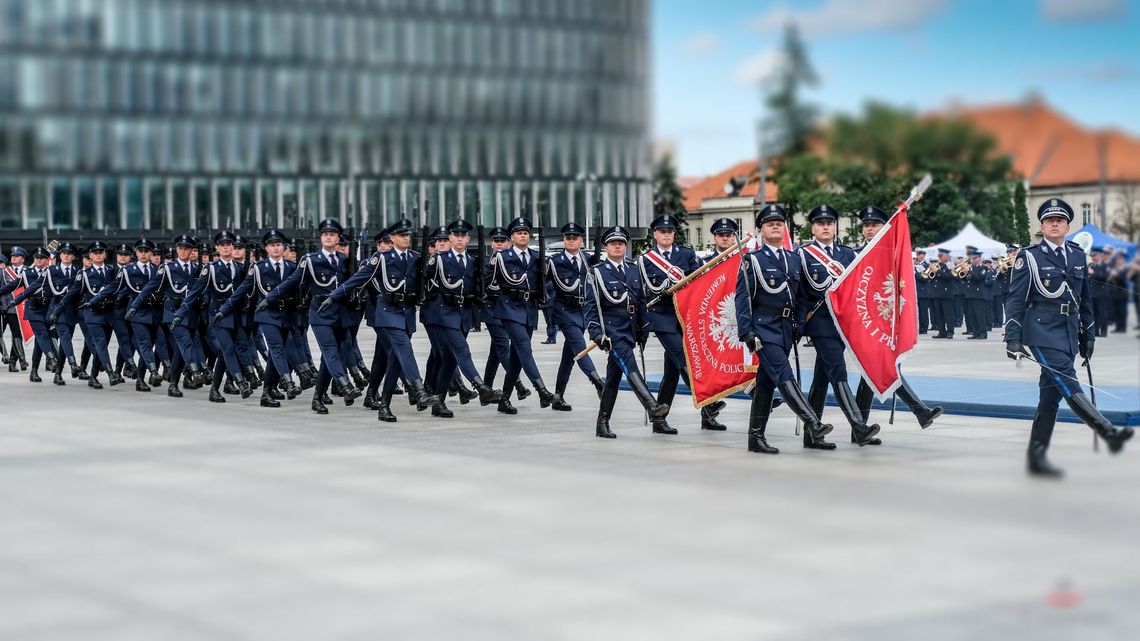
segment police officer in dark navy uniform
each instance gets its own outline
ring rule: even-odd
[[[921,399],[899,371],[899,386],[896,392],[898,398],[903,400],[914,415],[923,429],[928,427],[944,412],[940,406],[930,408]],[[867,206],[858,213],[862,223],[862,233],[865,244],[856,251],[861,252],[882,230],[888,221],[888,214],[880,208],[873,206]],[[861,380],[855,396],[864,422],[869,420],[874,393],[865,380]],[[881,445],[881,439],[871,437],[866,444],[871,445]],[[949,253],[939,249],[940,257],[944,252],[948,260]],[[948,266],[945,274],[950,274]],[[951,333],[954,327],[950,324]],[[952,277],[956,282],[958,277]]]
[[[586,277],[591,261],[582,249],[585,228],[571,221],[562,227],[564,250],[550,258],[547,272],[552,289],[551,304],[551,323],[557,327],[564,337],[562,354],[556,380],[556,394],[562,399],[552,407],[557,410],[571,410],[570,406],[565,402],[564,397],[574,365],[574,357],[585,348],[585,324],[584,307],[586,296]],[[599,375],[591,358],[587,355],[577,361],[578,366],[595,388],[600,397],[604,390],[605,383]]]
[[[498,284],[489,279],[493,266],[492,260],[497,253],[510,247],[510,235],[504,227],[496,226],[488,231],[491,246],[489,254],[483,258],[484,262],[483,270],[485,283],[482,320],[487,329],[490,340],[490,348],[485,366],[483,379],[489,386],[494,387],[494,380],[500,365],[505,369],[511,359],[510,340],[501,322],[495,315],[495,310],[498,305],[498,300],[502,292]],[[521,401],[528,397],[531,392],[520,381],[515,384],[516,397]]]
[[[245,277],[228,298],[214,313],[215,324],[242,307],[255,309],[254,318],[258,331],[265,339],[269,356],[260,401],[260,406],[275,408],[280,406],[281,399],[274,392],[291,370],[287,350],[288,335],[292,330],[292,318],[293,299],[280,299],[258,310],[256,305],[293,273],[297,265],[284,259],[284,247],[285,237],[278,229],[271,229],[263,235],[262,240],[267,256],[249,266]],[[285,393],[291,401],[302,391],[294,382],[288,381]]]
[[[326,219],[319,224],[321,250],[303,255],[296,269],[258,304],[257,310],[267,309],[274,302],[285,300],[292,295],[304,284],[309,294],[308,320],[321,352],[321,363],[310,408],[318,414],[328,414],[325,395],[331,382],[335,379],[343,391],[343,401],[349,407],[362,392],[356,389],[348,378],[340,347],[348,339],[340,309],[333,306],[332,292],[340,290],[346,279],[346,261],[336,250],[338,240],[343,232],[342,226],[336,220]]]
[[[47,289],[53,298],[52,305],[48,313],[48,325],[54,327],[56,334],[59,338],[58,357],[54,359],[55,367],[55,376],[53,382],[57,385],[63,385],[62,368],[62,361],[66,358],[73,379],[88,380],[88,376],[77,363],[74,352],[73,343],[75,329],[82,319],[78,307],[81,302],[74,298],[65,303],[63,302],[69,289],[79,275],[81,268],[75,261],[80,258],[81,253],[71,242],[64,242],[58,249],[59,264],[50,266],[47,270],[43,287]],[[84,337],[88,333],[81,330]]]
[[[646,322],[648,328],[657,338],[664,349],[664,367],[657,398],[659,404],[672,405],[679,379],[684,379],[691,389],[682,343],[681,329],[672,297],[666,293],[667,289],[700,267],[702,263],[691,248],[674,245],[677,219],[668,213],[656,217],[650,224],[655,242],[636,260],[646,300],[660,299],[647,309]],[[727,428],[715,418],[725,406],[724,400],[701,407],[701,429],[722,431]],[[653,422],[654,433],[677,434],[662,415]],[[672,266],[668,270],[663,270],[652,257],[659,257]]]
[[[155,353],[155,340],[160,331],[161,301],[153,293],[126,321],[126,315],[134,298],[141,292],[158,270],[151,263],[151,255],[155,247],[149,240],[139,239],[134,244],[134,252],[138,260],[119,267],[116,283],[104,287],[92,301],[92,305],[102,305],[107,300],[114,300],[116,312],[122,314],[122,322],[131,324],[130,335],[133,348],[139,357],[136,379],[136,391],[149,392],[152,386],[160,385],[162,381]],[[150,372],[150,385],[148,385],[144,372]],[[120,331],[117,327],[116,334]]]
[[[1062,199],[1049,199],[1042,204],[1037,213],[1043,237],[1040,244],[1021,250],[1015,261],[1006,311],[1005,339],[1007,355],[1014,359],[1027,355],[1041,365],[1039,404],[1033,421],[1027,455],[1027,468],[1030,475],[1058,478],[1064,473],[1049,463],[1046,454],[1053,431],[1060,400],[1064,398],[1074,413],[1106,441],[1111,453],[1119,453],[1134,432],[1130,427],[1117,428],[1098,410],[1083,392],[1074,367],[1076,355],[1091,361],[1096,335],[1096,329],[1088,283],[1087,258],[1079,246],[1065,240],[1074,214],[1070,205]]]
[[[50,370],[54,370],[56,349],[49,330],[48,315],[53,298],[51,291],[44,288],[48,266],[51,255],[46,249],[39,247],[31,254],[33,266],[24,266],[19,272],[17,278],[0,288],[0,294],[9,294],[22,287],[22,292],[14,297],[11,309],[14,310],[19,303],[24,303],[24,317],[31,326],[35,337],[35,346],[33,350],[29,380],[33,382],[43,382],[38,373],[41,356],[46,357]]]
[[[380,329],[380,338],[389,354],[379,403],[378,420],[385,422],[396,422],[396,417],[390,410],[391,398],[397,382],[401,376],[408,382],[410,399],[420,412],[438,403],[440,399],[425,389],[411,344],[411,337],[416,330],[416,303],[419,292],[419,253],[410,249],[412,222],[405,219],[390,226],[389,233],[394,246],[386,253],[376,252],[354,275],[332,291],[327,302],[322,304],[322,310],[347,299],[352,291],[374,279],[379,285],[379,295],[375,309],[375,326]]]
[[[916,293],[918,308],[918,328],[919,334],[926,334],[930,326],[930,313],[931,309],[930,296],[930,282],[923,275],[929,265],[926,259],[926,250],[918,247],[915,251],[915,271]]]
[[[424,371],[424,384],[429,393],[435,392],[436,379],[439,372],[439,364],[441,352],[445,348],[439,343],[438,334],[434,331],[427,331],[430,349]],[[422,283],[422,294],[420,302],[419,322],[426,327],[436,327],[435,308],[427,304],[438,294],[429,280]],[[450,240],[446,226],[441,225],[431,233],[426,260],[430,260],[436,253],[450,250]],[[447,387],[438,391],[438,395],[445,398],[448,391]],[[438,415],[437,411],[433,405],[433,414]]]
[[[819,443],[833,429],[831,425],[823,424],[808,402],[794,377],[788,357],[797,332],[795,310],[803,276],[801,263],[795,255],[781,248],[787,217],[783,208],[778,205],[766,205],[756,215],[756,225],[760,229],[761,245],[743,257],[735,294],[736,314],[740,342],[759,355],[760,367],[757,372],[749,422],[748,451],[777,455],[778,449],[769,445],[766,439],[766,427],[772,407],[774,390],[778,387],[785,402],[803,421],[808,440]],[[874,436],[874,432],[867,431],[866,437]]]
[[[126,269],[132,265],[135,252],[131,245],[126,243],[119,243],[115,249],[115,261],[114,272],[115,280],[111,288],[115,291],[111,316],[113,332],[116,338],[117,350],[115,361],[115,371],[122,374],[125,379],[136,379],[138,373],[134,365],[135,350],[134,343],[129,324],[124,317],[126,309],[129,303],[129,298],[120,292],[120,287],[122,276]]]
[[[859,411],[854,392],[849,386],[844,356],[845,348],[826,302],[827,293],[833,283],[856,258],[855,250],[836,242],[838,211],[828,205],[821,205],[811,210],[808,215],[814,240],[800,247],[797,252],[801,267],[802,282],[795,306],[797,333],[811,338],[816,354],[812,383],[807,397],[814,413],[822,418],[829,382],[840,408],[851,426],[851,439],[853,443],[866,444],[880,429],[877,424],[868,426]],[[827,442],[822,438],[810,438],[805,431],[804,447],[818,449],[835,449],[835,444]]]
[[[608,354],[607,374],[596,423],[596,436],[609,439],[616,438],[609,425],[623,372],[638,401],[645,407],[651,419],[666,416],[669,406],[659,403],[650,392],[642,374],[638,369],[634,349],[635,344],[643,346],[648,339],[648,328],[645,324],[646,313],[639,271],[634,263],[624,260],[629,241],[629,233],[619,225],[607,229],[603,234],[606,258],[589,269],[587,278],[584,314],[586,329],[592,341]]]
[[[434,292],[424,304],[427,331],[434,339],[439,351],[436,378],[434,385],[440,400],[433,406],[432,415],[450,419],[454,414],[445,404],[444,397],[457,375],[461,374],[469,380],[478,393],[481,404],[486,405],[501,400],[501,394],[484,383],[475,367],[467,340],[474,323],[473,308],[481,303],[476,296],[478,267],[473,256],[466,252],[472,226],[464,220],[457,220],[446,226],[450,249],[438,251],[429,258],[426,271],[427,286]]]
[[[939,339],[953,339],[955,327],[954,320],[954,283],[957,279],[952,272],[953,266],[950,261],[950,250],[941,247],[937,251],[937,268],[929,279],[930,295],[932,306],[932,321],[935,334],[932,338]]]
[[[165,341],[171,352],[171,362],[167,394],[172,397],[183,397],[179,386],[184,370],[189,374],[195,387],[202,385],[209,377],[204,362],[198,360],[199,356],[192,334],[187,325],[191,319],[183,318],[184,323],[173,327],[172,322],[177,315],[189,287],[200,272],[200,266],[191,262],[192,250],[196,243],[191,236],[183,234],[173,239],[175,259],[159,267],[144,288],[134,296],[124,317],[130,322],[145,308],[152,307],[156,301],[161,301],[162,311],[159,317],[165,336]]]
[[[14,297],[11,293],[0,296],[0,326],[6,325],[11,333],[11,347],[9,356],[5,361],[9,366],[9,371],[14,373],[28,368],[27,358],[24,349],[24,342],[20,327],[19,316],[14,304]],[[0,286],[9,284],[20,279],[24,270],[32,268],[26,264],[32,260],[27,251],[20,246],[12,247],[10,261],[3,261],[10,264],[6,273],[0,265]],[[0,341],[3,337],[0,330]]]
[[[362,286],[357,296],[362,296],[365,302],[365,310],[364,321],[368,327],[372,329],[375,339],[373,356],[369,373],[367,389],[362,404],[365,408],[376,411],[380,410],[379,395],[379,390],[386,372],[388,355],[381,337],[381,329],[376,324],[376,307],[382,286],[379,281],[372,279]],[[387,227],[382,229],[373,236],[374,252],[382,254],[390,250],[392,245],[389,231]],[[367,263],[360,268],[366,268]]]
[[[533,357],[531,340],[538,321],[538,301],[545,293],[545,284],[539,273],[540,261],[545,260],[537,251],[529,249],[532,225],[526,217],[518,217],[509,224],[507,230],[511,236],[512,246],[496,253],[491,262],[488,287],[495,287],[500,292],[493,312],[510,339],[510,359],[506,364],[502,394],[497,410],[503,413],[516,415],[517,411],[509,401],[521,373],[525,373],[537,390],[542,408],[550,407],[555,401],[562,402],[562,397],[546,388]]]
[[[963,288],[967,331],[969,339],[984,340],[988,337],[988,323],[986,311],[987,300],[985,294],[985,288],[990,276],[982,261],[982,252],[975,249],[969,253],[970,269],[963,278]]]
[[[108,345],[113,328],[112,315],[115,301],[105,299],[95,302],[96,297],[105,286],[110,286],[112,292],[117,290],[114,272],[105,262],[108,247],[101,241],[95,241],[87,248],[92,260],[92,266],[81,271],[72,281],[64,298],[56,304],[65,308],[77,300],[81,301],[82,323],[87,327],[86,342],[97,359],[93,366],[87,386],[97,389],[103,388],[97,379],[101,368],[108,372],[109,385],[114,386],[124,382],[123,377],[116,372],[109,354]]]

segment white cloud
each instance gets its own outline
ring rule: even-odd
[[[774,77],[785,65],[786,58],[782,50],[773,48],[761,52],[744,61],[737,69],[733,78],[738,84],[747,85],[755,85],[766,81]]]
[[[721,44],[721,38],[712,32],[702,32],[697,34],[682,44],[682,48],[685,53],[695,56],[702,56],[712,52],[719,48]]]
[[[1045,19],[1058,22],[1095,21],[1107,20],[1124,16],[1126,12],[1126,0],[1040,0],[1040,10]]]
[[[798,10],[782,4],[777,4],[751,21],[753,27],[762,31],[779,31],[792,22],[807,36],[877,32],[893,32],[910,30],[921,26],[948,8],[951,0],[826,0],[820,7]]]

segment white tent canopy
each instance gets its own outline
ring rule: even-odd
[[[973,223],[967,223],[965,227],[953,238],[934,244],[927,248],[928,258],[932,253],[936,255],[937,249],[941,248],[949,250],[954,257],[964,256],[966,246],[976,247],[986,258],[995,255],[1004,256],[1006,251],[1005,243],[990,238],[975,227]]]

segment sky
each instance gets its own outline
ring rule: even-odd
[[[655,0],[653,5],[654,139],[675,149],[681,176],[705,176],[757,155],[756,123],[761,114],[763,81],[779,64],[779,46],[788,20],[797,23],[822,83],[804,96],[827,113],[857,113],[869,98],[918,111],[1020,101],[1034,93],[1079,123],[1092,128],[1118,127],[1140,138],[1140,0],[801,0],[780,2],[737,0]]]

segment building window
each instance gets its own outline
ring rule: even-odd
[[[1091,204],[1087,203],[1083,203],[1081,206],[1081,213],[1082,225],[1086,225],[1090,223],[1092,219],[1092,209]]]

